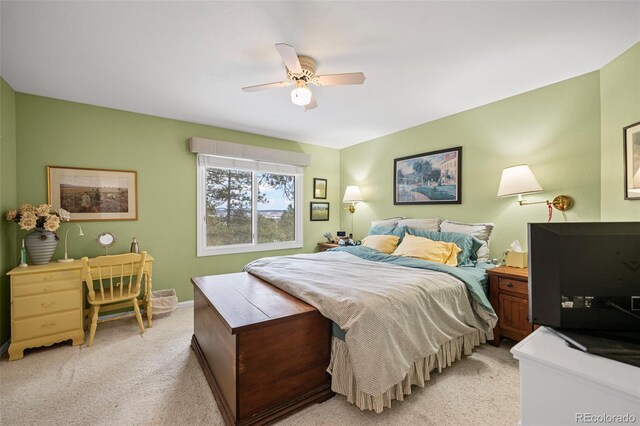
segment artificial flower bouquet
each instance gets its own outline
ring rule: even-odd
[[[16,210],[10,210],[6,212],[5,217],[8,220],[13,221],[19,225],[21,229],[28,231],[35,229],[39,229],[54,232],[59,228],[61,222],[70,220],[70,213],[62,208],[57,211],[53,210],[50,204],[41,204],[37,206],[29,204],[23,204]]]

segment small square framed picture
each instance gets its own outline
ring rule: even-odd
[[[327,199],[327,181],[326,179],[318,178],[314,178],[313,181],[314,194],[313,198],[320,199]]]
[[[323,202],[310,202],[310,221],[329,221],[329,203]]]

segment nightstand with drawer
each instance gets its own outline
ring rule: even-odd
[[[323,252],[327,250],[332,248],[339,247],[339,245],[334,243],[323,242],[319,242],[318,245],[318,250],[319,252]]]
[[[494,330],[494,338],[493,345],[500,346],[500,337],[506,337],[518,341],[523,339],[532,332],[533,326],[528,317],[528,269],[501,266],[488,270],[490,281],[490,302],[498,317],[498,322]]]

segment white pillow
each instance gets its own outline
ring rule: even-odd
[[[397,225],[398,227],[406,226],[417,230],[434,231],[439,231],[439,227],[441,222],[441,218],[427,218],[423,219],[406,219],[398,220]]]
[[[401,219],[405,219],[402,217],[394,217],[388,219],[373,221],[371,222],[371,226],[397,226],[398,222]]]
[[[440,225],[440,231],[445,232],[454,232],[468,234],[474,236],[483,242],[483,244],[477,251],[478,262],[489,262],[490,242],[492,232],[495,225],[492,223],[467,223],[445,220]]]

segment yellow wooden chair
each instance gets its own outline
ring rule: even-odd
[[[81,259],[83,267],[83,278],[88,288],[88,301],[91,306],[89,314],[90,326],[90,332],[88,346],[92,346],[97,326],[100,307],[103,305],[121,303],[123,307],[132,306],[142,334],[144,332],[144,327],[137,300],[141,290],[141,284],[147,253],[143,251],[139,254],[131,253],[126,254],[101,256],[91,259],[85,257]]]

